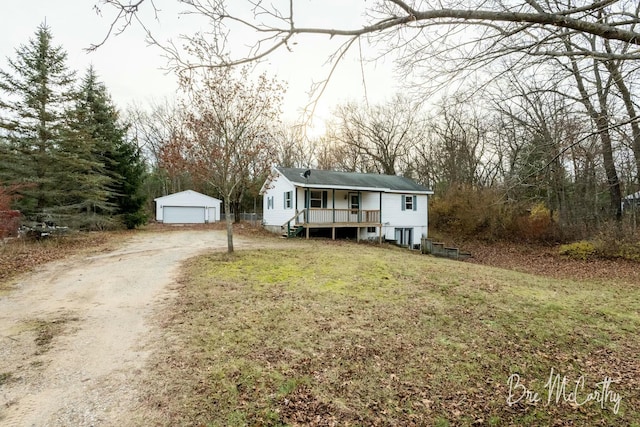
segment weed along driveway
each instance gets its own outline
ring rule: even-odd
[[[137,381],[148,355],[153,351],[153,315],[161,302],[171,298],[175,276],[182,261],[207,250],[226,250],[226,233],[218,230],[183,231],[141,232],[128,239],[115,250],[91,256],[77,256],[61,261],[43,265],[38,272],[21,276],[12,291],[0,296],[0,426],[65,426],[122,425],[128,418],[127,413],[138,398]],[[255,241],[236,236],[235,242],[238,249],[255,246]]]

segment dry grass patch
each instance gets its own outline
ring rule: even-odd
[[[140,422],[164,425],[497,425],[639,425],[640,421],[640,337],[640,288],[613,282],[604,287],[601,282],[559,280],[424,256],[406,251],[361,245],[314,242],[295,250],[257,250],[228,255],[220,253],[197,258],[185,267],[179,296],[166,323],[164,350],[154,357],[154,379],[150,380],[147,405],[160,411],[158,417]],[[568,379],[567,394],[582,375],[585,381],[584,395],[594,390],[606,376],[615,381],[610,388],[622,397],[617,414],[613,402],[589,402],[579,406],[564,400],[548,402],[544,386],[552,369]],[[517,373],[527,388],[540,394],[545,401],[507,405],[509,390],[507,379]]]
[[[69,327],[68,323],[78,321],[78,317],[65,315],[52,319],[39,319],[28,322],[25,326],[26,330],[33,331],[35,334],[34,342],[36,346],[36,354],[42,354],[46,352],[50,349],[53,340],[57,337],[65,333]]]

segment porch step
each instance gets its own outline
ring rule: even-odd
[[[295,237],[301,234],[305,227],[301,226],[293,226],[295,227],[291,227],[289,231],[285,228],[282,235],[283,238],[290,238]]]

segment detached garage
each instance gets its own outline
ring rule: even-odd
[[[180,192],[154,199],[156,206],[156,221],[170,224],[182,224],[205,223],[216,222],[220,221],[220,212],[221,200],[190,190]]]

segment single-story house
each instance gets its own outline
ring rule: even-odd
[[[154,199],[156,206],[156,220],[163,223],[180,224],[207,223],[216,222],[220,221],[220,212],[221,200],[205,195],[192,190],[187,190]]]
[[[263,224],[268,230],[289,236],[305,233],[308,239],[310,232],[330,229],[332,239],[336,238],[336,230],[350,229],[354,233],[357,240],[384,240],[394,241],[403,246],[418,247],[422,237],[428,237],[428,199],[433,192],[407,178],[399,176],[275,167],[259,192],[263,197]]]

